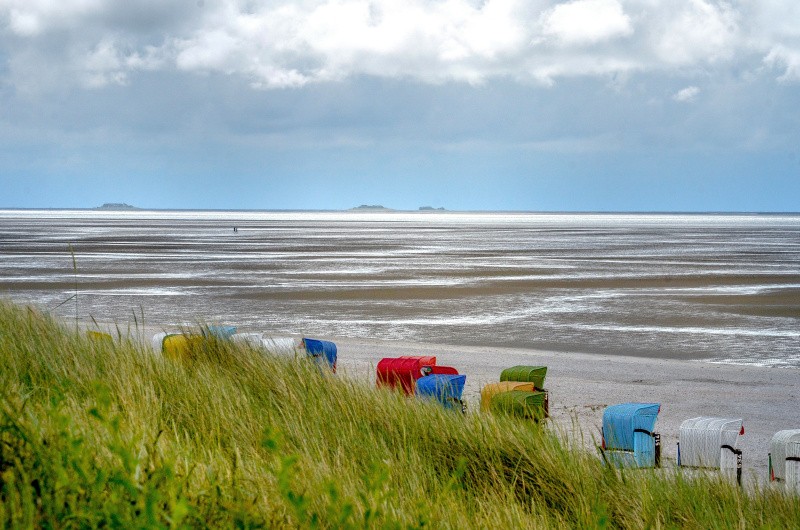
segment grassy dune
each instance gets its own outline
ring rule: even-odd
[[[265,356],[224,342],[208,342],[185,364],[166,360],[119,336],[112,342],[91,340],[30,309],[0,302],[0,520],[4,527],[258,527],[503,528],[688,527],[693,528],[800,527],[800,501],[773,490],[744,491],[725,481],[658,471],[618,471],[603,465],[598,455],[577,449],[543,426],[470,412],[467,416],[322,372],[309,362]]]

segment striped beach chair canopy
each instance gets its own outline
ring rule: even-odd
[[[738,446],[738,441],[744,433],[743,420],[713,417],[697,417],[683,421],[679,427],[680,461],[681,466],[712,468],[721,468],[724,460],[730,460],[720,455],[726,452],[734,453]],[[728,464],[735,466],[735,462],[728,462]]]

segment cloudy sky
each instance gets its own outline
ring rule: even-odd
[[[800,3],[795,0],[293,0],[0,0],[0,207],[92,207],[111,201],[151,208],[340,209],[368,203],[409,210],[428,205],[450,209],[664,211],[800,211]]]

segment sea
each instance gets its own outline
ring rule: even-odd
[[[167,210],[0,210],[0,297],[67,319],[163,328],[201,323],[235,325],[240,331],[258,331],[270,334],[412,342],[496,348],[525,348],[607,355],[628,355],[776,367],[800,367],[800,214],[666,214],[341,211],[169,211]]]

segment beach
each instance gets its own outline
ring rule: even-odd
[[[379,359],[403,355],[433,355],[467,375],[465,396],[473,413],[479,409],[479,389],[513,365],[547,365],[552,425],[592,448],[605,406],[625,402],[659,402],[662,407],[658,422],[665,462],[674,462],[680,422],[698,416],[743,418],[746,433],[741,440],[746,472],[766,478],[768,443],[775,431],[800,427],[800,325],[800,215],[587,214],[375,212],[129,211],[0,211],[0,294],[19,304],[31,305],[62,320],[142,332],[146,346],[155,332],[201,323],[234,325],[243,333],[332,339],[339,347],[340,375],[372,384]]]

